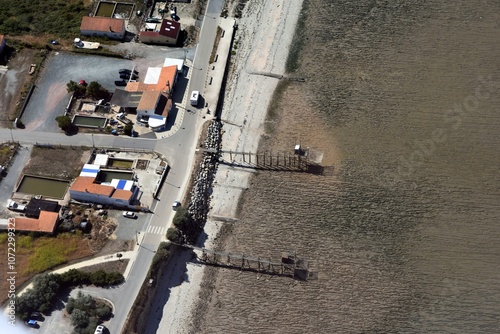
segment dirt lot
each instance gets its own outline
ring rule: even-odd
[[[89,159],[91,152],[88,150],[84,150],[78,147],[55,147],[51,148],[39,147],[34,147],[29,162],[22,173],[27,174],[71,180],[78,176],[82,167]]]

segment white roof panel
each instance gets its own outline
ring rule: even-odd
[[[149,67],[146,74],[144,81],[145,84],[157,84],[160,76],[161,71],[161,67]]]
[[[108,162],[109,156],[106,154],[96,154],[95,160],[94,161],[94,165],[102,166],[106,166]]]
[[[163,66],[163,67],[174,66],[174,65],[177,66],[177,70],[180,71],[181,71],[184,63],[184,60],[183,59],[165,58],[165,60]]]

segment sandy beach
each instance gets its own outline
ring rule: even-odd
[[[227,88],[224,107],[221,116],[223,123],[223,149],[250,152],[256,152],[262,134],[267,109],[279,79],[253,74],[264,72],[283,74],[285,69],[285,63],[301,8],[301,1],[250,1],[245,8],[242,18],[237,20],[238,28],[235,39],[238,44],[236,55],[232,57],[232,69]],[[162,318],[158,328],[147,328],[146,333],[189,333],[192,320],[192,313],[196,309],[206,267],[188,263],[190,252],[185,252],[171,262],[168,277],[164,280],[175,280],[180,271],[185,271],[184,280],[171,288],[167,303],[164,307],[154,305],[151,309],[154,315]],[[246,170],[237,170],[221,164],[217,172],[212,201],[212,208],[205,229],[207,237],[204,247],[212,248],[218,232],[223,223],[219,219],[235,217],[239,198],[243,190],[247,188],[249,178],[253,172]],[[187,262],[186,268],[179,263]]]

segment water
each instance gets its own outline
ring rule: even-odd
[[[132,180],[133,173],[131,172],[110,171],[108,170],[100,170],[99,173],[98,177],[98,181],[101,182],[109,183],[114,179],[128,180]]]
[[[69,182],[65,181],[44,178],[31,176],[24,176],[17,190],[17,192],[36,195],[40,195],[49,197],[53,198],[62,199],[66,192]]]
[[[258,278],[252,273],[212,269],[202,298],[207,298],[203,315],[193,326],[205,333],[216,333],[227,329],[231,332],[346,333],[496,333],[500,327],[500,228],[497,220],[500,215],[500,144],[498,133],[500,126],[500,55],[499,33],[500,3],[476,1],[361,1],[306,0],[304,46],[299,57],[298,76],[306,77],[306,83],[294,83],[289,86],[280,107],[283,112],[276,133],[263,141],[263,148],[277,151],[294,145],[299,137],[302,144],[325,151],[325,176],[260,171],[246,194],[239,223],[228,228],[224,249],[277,258],[281,250],[295,249],[318,273],[318,280],[300,283],[281,278]]]
[[[113,12],[115,7],[115,3],[105,2],[100,2],[95,16],[110,17],[112,17]]]
[[[93,117],[76,115],[73,120],[73,124],[77,126],[84,127],[105,127],[106,123],[107,123],[107,119],[102,117]]]

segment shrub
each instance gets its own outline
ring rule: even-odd
[[[109,97],[110,93],[96,81],[93,81],[87,86],[86,91],[86,95],[95,99],[104,99]]]
[[[51,309],[51,306],[55,300],[57,292],[59,291],[60,285],[59,276],[55,274],[45,274],[35,277],[33,283],[33,287],[17,298],[16,305],[19,316],[24,320],[28,318],[29,314],[34,311],[38,311],[46,313]]]
[[[133,124],[126,124],[124,128],[124,134],[128,135],[129,137],[132,133],[133,127]]]
[[[181,230],[185,230],[187,228],[190,219],[188,210],[184,207],[178,207],[174,217],[173,222],[174,226]]]
[[[58,125],[62,130],[67,132],[67,131],[71,129],[72,123],[71,119],[70,117],[65,115],[66,116],[59,116],[54,119],[57,121]]]
[[[176,228],[172,228],[172,227],[167,230],[167,234],[166,235],[167,239],[171,241],[176,243],[180,243],[181,241],[181,235],[180,231]]]
[[[82,328],[86,327],[89,323],[89,319],[87,315],[83,310],[79,309],[74,309],[73,313],[71,315],[71,321],[73,325],[73,326]]]
[[[109,306],[105,305],[101,307],[96,309],[96,316],[101,319],[105,319],[109,318],[112,314],[111,308]]]

